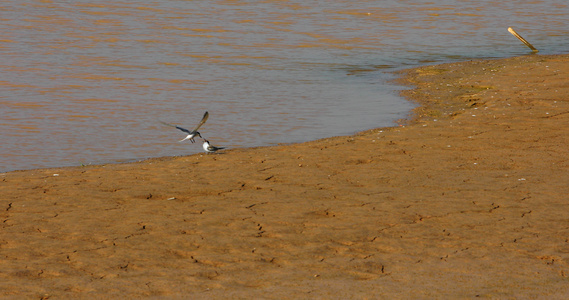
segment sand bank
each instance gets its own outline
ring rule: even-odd
[[[408,70],[402,76],[415,88],[403,93],[423,105],[415,111],[417,117],[403,126],[375,129],[353,135],[284,146],[229,150],[222,154],[152,159],[137,163],[11,172],[0,175],[0,296],[44,298],[146,297],[150,296],[208,298],[380,298],[533,297],[564,298],[569,292],[569,151],[569,56],[528,56],[509,59],[455,63]]]

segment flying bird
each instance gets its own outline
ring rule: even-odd
[[[195,143],[195,139],[193,139],[197,136],[202,137],[198,130],[207,120],[210,114],[206,111],[202,119],[196,127],[192,130],[191,131],[186,129],[179,126],[174,125],[170,124],[160,121],[162,124],[169,126],[174,127],[188,134],[185,138],[179,141],[180,142],[184,141],[189,139],[192,143]]]

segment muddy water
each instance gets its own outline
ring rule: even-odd
[[[569,32],[566,21],[569,9],[565,1],[356,1],[187,1],[173,0],[151,1],[122,1],[3,0],[0,8],[0,171],[123,161],[152,157],[190,154],[202,151],[200,143],[176,142],[185,136],[175,129],[159,124],[160,120],[192,129],[207,109],[211,116],[200,132],[215,145],[233,147],[259,146],[306,141],[331,136],[349,134],[370,128],[393,125],[395,120],[406,116],[413,105],[397,96],[398,87],[389,83],[392,70],[431,63],[478,58],[507,57],[531,53],[527,48],[507,32],[508,25],[513,27],[545,54],[567,52],[566,38]]]

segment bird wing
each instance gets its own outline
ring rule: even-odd
[[[192,133],[188,130],[184,128],[174,125],[166,123],[167,122],[159,121],[163,124],[169,126],[174,127],[180,130],[189,134],[190,134]]]
[[[192,132],[196,132],[207,120],[209,116],[209,115],[208,111],[206,111],[203,116],[201,121],[199,123],[192,131]]]
[[[214,146],[210,144],[208,148],[209,149],[213,151],[222,150],[222,149],[226,149],[226,147],[220,147]]]

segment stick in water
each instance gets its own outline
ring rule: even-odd
[[[516,32],[515,32],[513,28],[509,27],[508,30],[509,32],[521,41],[534,52],[538,52],[538,50],[526,40],[522,37]]]

